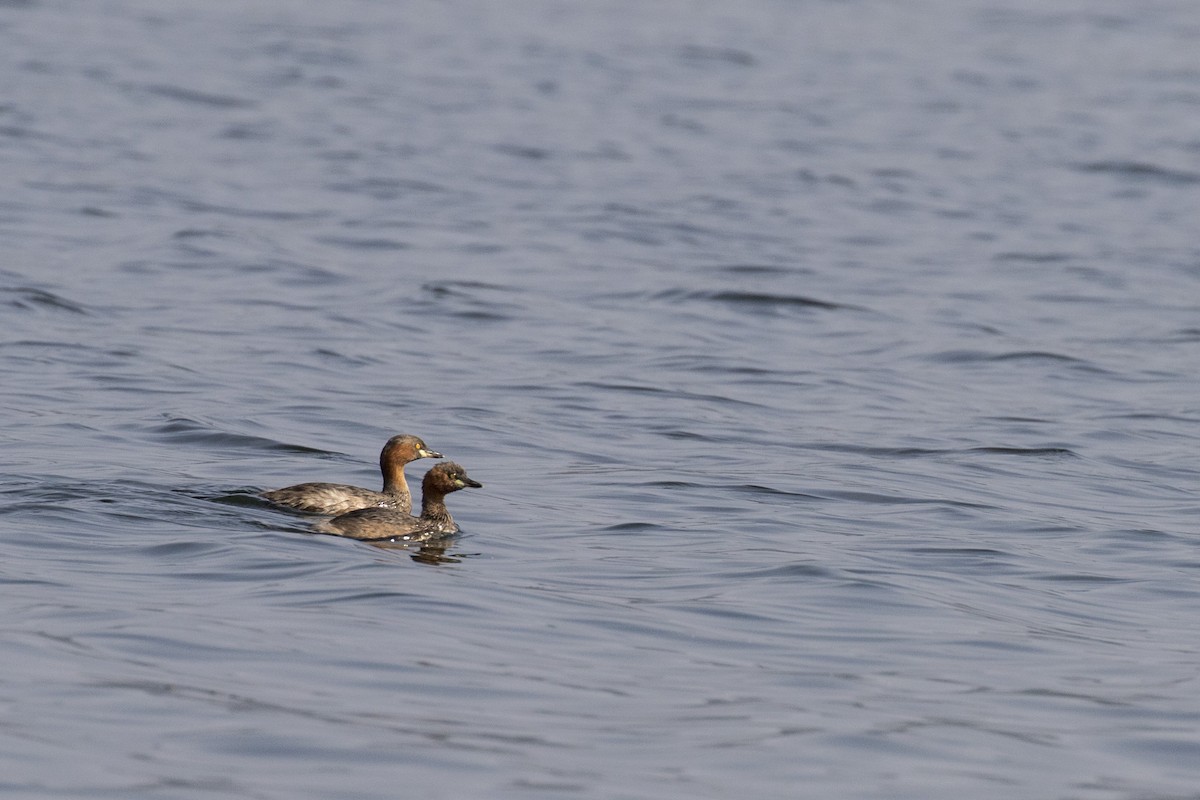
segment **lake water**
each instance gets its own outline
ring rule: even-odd
[[[577,798],[588,800],[771,798],[1170,800],[1200,796],[1200,5],[1191,1],[767,0],[760,2],[237,2],[6,0],[0,1],[0,369],[1,795],[16,798]],[[378,448],[397,432],[417,433],[486,486],[448,499],[464,533],[443,550],[388,549],[308,532],[310,520],[255,501],[256,491],[313,479],[378,486]]]

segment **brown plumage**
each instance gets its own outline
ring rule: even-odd
[[[419,518],[392,508],[366,508],[346,513],[318,524],[315,528],[318,532],[366,540],[424,541],[457,532],[459,528],[446,508],[444,500],[446,494],[468,487],[481,488],[482,484],[469,478],[462,467],[452,462],[444,462],[436,465],[427,472],[422,482],[422,512]]]
[[[380,453],[380,467],[383,478],[383,491],[375,491],[350,485],[319,482],[303,483],[276,490],[264,492],[260,495],[278,505],[301,511],[325,514],[340,514],[362,508],[381,507],[395,509],[407,514],[411,509],[411,496],[404,472],[405,464],[421,458],[442,458],[442,454],[429,449],[420,438],[410,435],[397,435],[388,440]]]

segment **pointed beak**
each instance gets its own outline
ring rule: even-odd
[[[469,487],[478,488],[483,488],[483,484],[474,480],[464,476],[461,480],[465,486]]]
[[[439,458],[439,459],[444,457],[441,453],[427,449],[423,448],[418,451],[418,455],[422,458]]]

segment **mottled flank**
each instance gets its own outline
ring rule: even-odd
[[[386,493],[348,485],[330,483],[315,482],[300,484],[273,491],[262,493],[263,497],[281,506],[301,511],[325,514],[338,514],[359,509],[381,506],[398,500]],[[406,493],[404,496],[411,509],[411,497]]]
[[[411,496],[404,472],[405,465],[420,458],[441,458],[442,454],[429,449],[420,438],[410,435],[397,435],[388,440],[381,452],[380,467],[383,478],[383,491],[375,491],[350,485],[322,482],[303,483],[276,490],[263,492],[261,496],[281,506],[305,512],[325,514],[341,514],[359,509],[377,507],[397,510],[406,514],[411,511]]]
[[[422,483],[423,500],[421,516],[415,517],[396,509],[375,507],[353,511],[318,524],[315,528],[318,532],[366,540],[393,540],[419,542],[455,533],[459,529],[446,508],[444,500],[446,494],[468,487],[481,488],[482,484],[470,478],[462,467],[452,462],[446,462],[435,465],[427,472]]]

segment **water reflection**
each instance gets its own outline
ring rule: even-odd
[[[434,565],[461,563],[461,556],[446,555],[456,538],[451,536],[424,542],[408,542],[394,539],[388,540],[359,540],[380,549],[410,551],[411,559],[419,563]]]

